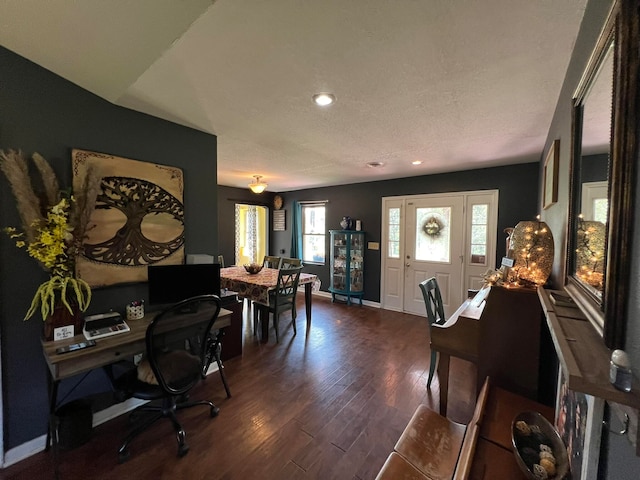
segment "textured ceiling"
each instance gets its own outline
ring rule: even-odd
[[[298,0],[109,0],[1,0],[0,5],[0,44],[114,103],[218,135],[218,184],[245,187],[255,174],[263,175],[272,192],[508,164],[539,161],[587,0],[325,0],[321,2]],[[337,96],[335,106],[320,108],[311,103],[312,93],[329,90]],[[367,162],[384,162],[381,168],[367,168]],[[423,160],[420,166],[410,165],[413,160]]]

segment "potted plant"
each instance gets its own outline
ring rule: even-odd
[[[61,190],[56,176],[50,165],[41,155],[34,153],[32,159],[41,178],[42,196],[36,192],[30,177],[28,161],[21,151],[0,151],[0,168],[7,178],[14,194],[22,224],[22,230],[12,227],[5,228],[5,232],[14,240],[19,248],[25,248],[31,257],[35,258],[49,275],[49,279],[40,285],[25,316],[25,320],[33,316],[38,309],[45,323],[44,340],[52,340],[54,328],[66,325],[74,325],[74,335],[81,327],[82,319],[80,313],[88,308],[91,298],[91,287],[83,280],[76,277],[75,268],[76,258],[82,251],[82,246],[100,186],[100,177],[95,170],[89,170],[82,183],[82,191],[73,193],[69,190]]]

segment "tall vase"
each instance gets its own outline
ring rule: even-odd
[[[77,302],[70,302],[72,309],[72,313],[60,300],[54,309],[53,313],[44,320],[43,339],[46,341],[57,340],[72,337],[70,336],[79,335],[82,331],[84,319]],[[55,330],[58,329],[57,336]]]

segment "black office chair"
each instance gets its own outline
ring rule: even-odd
[[[426,308],[429,328],[430,332],[432,324],[442,325],[446,321],[441,293],[435,276],[420,283],[419,286],[422,292]],[[437,358],[438,352],[430,344],[431,353],[430,364],[427,388],[429,388],[433,377],[437,362]]]
[[[218,371],[220,375],[227,397],[227,398],[231,398],[231,393],[229,388],[221,358],[222,345],[221,338],[224,332],[218,329],[214,329],[208,334],[205,346],[205,359],[201,374],[203,379],[206,378],[209,368],[212,362],[215,361],[218,367]]]
[[[296,325],[296,312],[295,303],[297,290],[301,271],[303,266],[292,268],[281,268],[278,273],[277,287],[270,296],[269,314],[273,314],[273,323],[276,335],[276,341],[279,342],[279,318],[280,314],[289,310],[291,311],[292,321],[292,325],[294,330],[294,334],[297,334]]]
[[[151,403],[140,406],[134,412],[150,411],[156,413],[132,430],[118,451],[118,459],[121,464],[130,457],[129,446],[134,438],[163,416],[170,419],[176,432],[178,444],[178,456],[182,457],[190,450],[185,440],[186,434],[176,415],[178,410],[198,405],[209,406],[210,417],[216,417],[220,409],[208,401],[185,401],[188,392],[201,380],[203,369],[208,360],[207,356],[210,352],[209,334],[214,331],[221,304],[219,297],[212,295],[203,295],[184,300],[159,313],[146,329],[146,352],[145,357],[138,367],[130,370],[114,381],[114,386],[123,398],[133,397],[150,401]]]

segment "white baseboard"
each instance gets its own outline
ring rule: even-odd
[[[2,468],[6,468],[44,450],[46,446],[46,434],[44,434],[9,450],[5,453]],[[149,401],[131,398],[123,402],[112,405],[103,410],[94,413],[93,418],[93,428],[132,410]],[[207,371],[207,375],[218,371],[218,366],[214,361]]]

